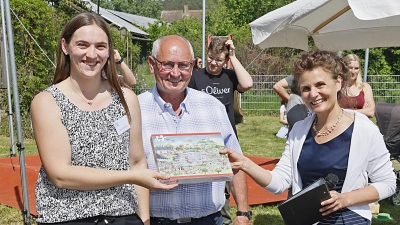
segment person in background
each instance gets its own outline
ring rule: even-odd
[[[283,100],[281,100],[280,113],[279,117],[279,121],[282,125],[280,129],[278,131],[276,135],[276,137],[281,138],[287,138],[288,130],[288,124],[286,116],[286,102]]]
[[[339,179],[338,183],[330,192],[331,198],[322,202],[320,211],[324,217],[318,224],[326,224],[367,225],[371,224],[372,215],[368,204],[391,196],[396,191],[396,180],[389,154],[382,136],[374,123],[364,115],[356,111],[341,108],[337,102],[346,88],[349,77],[349,71],[342,59],[332,52],[316,50],[302,54],[294,63],[293,70],[294,79],[293,84],[301,95],[306,105],[313,111],[314,115],[296,123],[289,135],[283,154],[275,168],[271,171],[264,169],[245,157],[229,149],[221,150],[222,154],[227,153],[230,159],[232,168],[244,171],[261,186],[273,193],[281,193],[291,186],[294,194],[318,179],[332,173],[336,174]]]
[[[112,40],[108,25],[101,17],[94,13],[81,13],[72,18],[64,27],[57,47],[57,65],[52,85],[35,96],[31,104],[31,114],[35,139],[42,164],[39,173],[35,189],[36,197],[36,206],[39,216],[36,222],[40,224],[74,225],[89,224],[113,224],[124,225],[149,224],[149,189],[162,189],[166,190],[176,187],[176,184],[168,185],[160,183],[159,179],[167,179],[168,175],[163,175],[147,168],[147,163],[142,144],[141,117],[137,96],[129,89],[120,87],[117,77]],[[107,79],[101,78],[103,70]]]
[[[144,147],[150,169],[156,170],[156,166],[150,140],[152,134],[169,134],[211,132],[220,132],[226,147],[230,148],[242,155],[241,149],[225,110],[225,106],[215,98],[202,92],[187,87],[193,70],[194,57],[191,45],[187,40],[179,36],[172,35],[159,38],[153,44],[152,55],[148,59],[150,71],[155,76],[156,84],[152,89],[138,96],[142,114],[143,138]],[[222,225],[222,217],[220,212],[226,201],[224,191],[226,182],[207,182],[191,184],[181,184],[176,188],[169,191],[150,191],[151,225],[183,223],[189,225]],[[233,180],[229,183],[239,211],[234,224],[250,224],[251,213],[247,200],[247,187],[246,178],[243,172],[234,173]]]
[[[290,75],[285,78],[281,79],[281,80],[274,84],[273,89],[283,101],[287,102],[286,109],[286,113],[288,125],[288,132],[290,132],[293,126],[296,122],[304,119],[313,113],[309,110],[299,94],[295,90],[291,88],[294,79],[294,75]],[[285,90],[288,88],[292,89],[291,90],[291,94]]]
[[[119,50],[114,49],[114,55],[115,63],[118,67],[121,73],[121,75],[117,77],[119,77],[120,81],[124,87],[132,87],[136,85],[137,83],[136,77],[135,76],[132,72],[130,68],[128,66],[124,61],[124,60],[120,55],[118,51]]]
[[[215,97],[224,104],[232,127],[237,138],[236,122],[234,112],[234,100],[235,102],[234,94],[236,90],[242,93],[250,89],[253,84],[253,80],[249,73],[245,69],[235,55],[235,48],[232,40],[225,40],[221,38],[213,38],[207,50],[207,64],[205,68],[194,72],[189,84],[189,87],[206,93]],[[229,204],[230,192],[229,185],[226,185],[225,195],[226,193],[226,203],[222,211],[225,225],[233,224],[230,215],[230,208]],[[234,70],[224,68],[230,59]]]
[[[352,109],[364,114],[370,118],[374,117],[375,111],[375,104],[372,89],[370,85],[362,80],[360,65],[360,60],[358,56],[354,54],[347,54],[343,59],[350,71],[351,75],[346,91],[348,96],[339,100],[339,104],[344,108]]]
[[[198,71],[194,71],[191,79],[189,85],[191,88],[202,91],[215,97],[219,100],[226,106],[226,110],[232,126],[237,135],[234,114],[234,91],[237,90],[242,93],[248,90],[252,87],[253,83],[252,77],[250,75],[241,64],[235,55],[235,49],[232,40],[225,40],[221,38],[213,38],[208,48],[207,55],[207,63],[206,67]],[[225,64],[230,60],[234,69],[235,70],[224,68]]]
[[[196,56],[195,58],[194,65],[194,71],[196,71],[202,69],[202,59],[200,57]]]

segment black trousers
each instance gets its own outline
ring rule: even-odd
[[[57,223],[38,223],[38,225],[108,225],[106,224],[115,225],[143,225],[143,223],[139,216],[136,214],[131,214],[133,215],[121,216],[98,216],[70,221],[63,222]]]

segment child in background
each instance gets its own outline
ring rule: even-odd
[[[286,105],[287,103],[283,100],[281,100],[280,113],[279,117],[279,121],[282,125],[278,132],[277,131],[276,137],[279,138],[287,138],[288,130],[288,125],[286,111]]]

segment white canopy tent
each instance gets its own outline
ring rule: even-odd
[[[369,48],[378,47],[387,47],[400,46],[400,1],[394,0],[298,0],[289,4],[270,12],[250,23],[252,32],[253,42],[261,48],[278,47],[290,47],[304,50],[308,50],[309,46],[309,37],[312,37],[317,48],[333,51],[337,51],[366,48],[364,71],[364,81],[367,81],[367,75]]]
[[[298,0],[271,12],[270,12],[250,23],[254,44],[258,45],[262,48],[275,47],[290,47],[299,49],[308,50],[308,37],[312,37],[317,47],[321,49],[336,51],[377,47],[385,47],[400,46],[400,5],[400,1],[390,0]]]
[[[266,14],[250,23],[254,44],[258,45],[262,48],[275,47],[290,47],[299,49],[308,50],[308,37],[312,37],[317,47],[323,49],[334,51],[379,47],[383,47],[400,46],[400,39],[398,38],[400,34],[400,1],[388,0],[298,0]]]

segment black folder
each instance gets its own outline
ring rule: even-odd
[[[279,204],[278,208],[286,225],[310,225],[316,223],[322,219],[322,213],[318,211],[321,207],[321,202],[331,198],[329,191],[324,178],[320,178],[312,184],[302,190],[291,197],[287,200]]]

